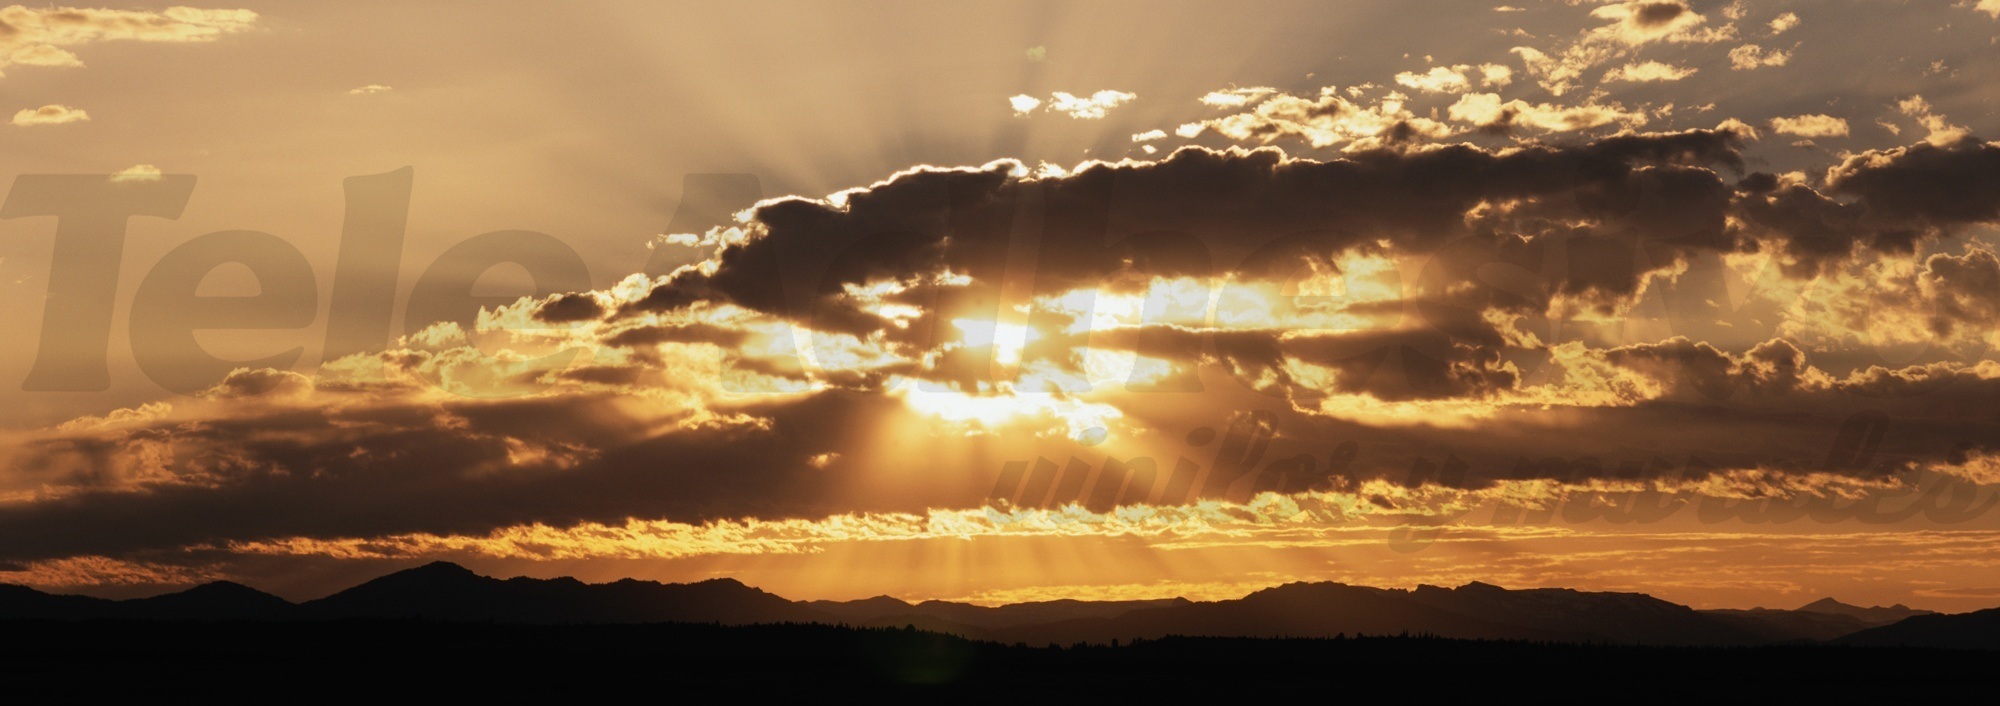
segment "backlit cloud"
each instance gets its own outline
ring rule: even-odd
[[[162,172],[158,167],[150,164],[139,164],[117,172],[112,177],[112,181],[127,182],[137,182],[156,181],[161,178]]]
[[[1731,50],[1728,55],[1733,70],[1749,70],[1764,67],[1776,67],[1785,66],[1791,58],[1791,52],[1787,50],[1767,49],[1755,44],[1746,44]]]
[[[65,7],[32,8],[21,5],[0,8],[0,27],[8,28],[0,34],[0,71],[12,65],[81,67],[84,61],[70,49],[102,41],[178,42],[207,42],[255,27],[258,15],[250,10],[171,7],[159,12]]]
[[[1174,66],[1116,90],[1070,93],[1124,82],[1093,46],[1064,49],[1058,61],[1013,30],[968,46],[966,68],[892,76],[831,54],[774,54],[814,69],[796,76],[724,75],[730,108],[677,113],[792,191],[732,195],[703,215],[656,222],[688,157],[652,150],[660,113],[549,126],[518,91],[487,99],[462,80],[452,99],[508,113],[497,123],[402,116],[385,142],[483,160],[423,189],[411,238],[451,216],[470,226],[590,187],[584,205],[626,204],[627,213],[549,212],[596,276],[440,316],[407,309],[405,332],[310,365],[222,364],[168,394],[119,369],[120,388],[0,432],[0,580],[85,589],[306,574],[301,592],[410,562],[449,558],[522,572],[738,578],[815,597],[834,595],[1068,596],[1235,590],[1280,580],[1510,580],[1744,600],[1835,585],[1835,574],[1894,578],[1900,601],[1925,579],[1989,587],[2000,515],[1975,512],[2000,477],[2000,229],[2000,154],[1972,83],[1991,38],[1968,8],[1823,7],[1799,14],[1734,2],[1553,2],[1503,14],[1385,12],[1423,32],[1355,30],[1305,14],[1269,21],[1345,38],[1311,60],[1213,48],[1264,45],[1218,24],[1195,37],[1148,16],[1131,37],[1171,37]],[[222,112],[131,137],[104,124],[16,133],[29,144],[88,135],[74,166],[93,190],[122,195],[178,184],[157,165],[263,169],[229,135],[351,165],[392,158],[322,134],[275,131]],[[6,45],[11,65],[73,65],[95,40],[205,41],[256,28],[255,15],[7,9],[34,15],[40,40]],[[355,73],[299,90],[204,82],[256,106],[322,116],[326,101],[393,90]],[[270,179],[329,202],[245,198],[239,226],[296,234],[290,211],[336,214],[358,182],[299,185],[286,168]],[[720,105],[696,92],[640,96],[575,71],[602,54],[535,67],[587,106]],[[137,109],[80,88],[15,122],[81,121],[69,104]],[[1853,27],[1843,63],[1811,61],[1799,41]],[[300,70],[272,37],[239,48],[283,71]],[[907,121],[880,121],[881,91],[922,103]],[[445,84],[418,61],[398,64],[397,83]],[[513,180],[557,165],[547,198]],[[141,268],[175,242],[134,237]],[[614,141],[635,155],[578,152]],[[1846,64],[1902,73],[1885,83]],[[336,253],[299,242],[312,263]]]
[[[91,120],[87,111],[60,104],[51,104],[34,109],[22,109],[13,116],[11,123],[16,126],[27,127],[49,125],[57,125]]]
[[[1771,122],[1771,127],[1775,132],[1806,137],[1824,137],[1847,136],[1850,130],[1846,120],[1821,114],[1808,114],[1791,117],[1774,118]]]
[[[1110,110],[1136,98],[1136,94],[1108,89],[1098,91],[1088,96],[1082,97],[1063,92],[1054,92],[1048,101],[1047,110],[1065,114],[1078,119],[1102,119]]]
[[[1649,61],[1630,63],[1615,68],[1607,72],[1604,81],[1645,82],[1668,82],[1681,80],[1697,72],[1694,68],[1676,66],[1657,61]]]

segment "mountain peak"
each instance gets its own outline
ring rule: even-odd
[[[1898,604],[1888,607],[1861,607],[1843,603],[1829,597],[1815,601],[1799,608],[1797,612],[1842,615],[1857,618],[1868,622],[1883,623],[1892,622],[1913,616],[1931,614],[1932,611],[1912,609],[1902,604]]]
[[[276,597],[247,585],[227,580],[219,580],[198,585],[174,595],[220,599],[267,599]]]
[[[461,565],[446,561],[435,561],[395,572],[379,577],[376,581],[388,580],[401,581],[419,580],[427,582],[460,582],[487,578]]]
[[[364,592],[389,589],[402,590],[419,586],[438,588],[467,585],[487,579],[460,565],[444,561],[436,561],[415,567],[391,573],[361,584],[341,593]]]
[[[478,576],[475,572],[461,565],[448,561],[438,560],[399,573],[421,572],[426,574],[447,575],[461,575]]]
[[[1796,610],[1818,612],[1839,612],[1843,613],[1854,610],[1858,610],[1860,607],[1843,603],[1831,597],[1825,597],[1800,607]]]

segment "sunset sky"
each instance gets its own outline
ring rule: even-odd
[[[122,598],[226,578],[301,600],[398,568],[444,558],[489,574],[687,581],[727,576],[793,599],[1225,598],[1292,581],[1632,590],[1699,607],[1798,606],[1820,597],[1961,612],[2000,604],[2000,143],[2000,0],[1819,1],[1518,2],[954,3],[270,3],[0,8],[0,148],[12,186],[0,220],[0,397],[0,582]],[[84,243],[84,222],[142,201],[119,246]]]

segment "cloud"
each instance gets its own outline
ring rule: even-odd
[[[1617,486],[1746,498],[1867,493],[1899,483],[1896,470],[1957,462],[2000,433],[1987,411],[2000,395],[2000,369],[1989,363],[1857,366],[1800,335],[1694,336],[1691,314],[1635,314],[1654,304],[1677,313],[1731,297],[1696,286],[1737,263],[1765,258],[1781,271],[1773,297],[1865,277],[1880,294],[1840,298],[1862,308],[1790,317],[1842,336],[1885,321],[1933,344],[1993,331],[2000,262],[1985,248],[1925,252],[1946,231],[1999,218],[1994,146],[1970,138],[1849,154],[1823,178],[1744,173],[1749,126],[1734,119],[1713,130],[1639,133],[1655,107],[1534,102],[1471,90],[1470,63],[1444,121],[1413,110],[1402,93],[1223,91],[1226,115],[1190,125],[1231,139],[1343,147],[1313,159],[1272,148],[1183,148],[1157,161],[917,166],[833,195],[763,200],[727,226],[680,238],[700,259],[663,277],[632,276],[606,289],[529,297],[323,367],[319,375],[243,369],[198,394],[4,437],[0,460],[14,470],[0,487],[0,559],[66,575],[249,557],[373,559],[460,554],[526,560],[606,557],[640,559],[815,552],[837,543],[996,535],[1158,537],[1191,545],[1269,529],[1321,533],[1320,520],[1384,513],[1425,516],[1500,498],[1549,498]],[[1270,428],[1267,452],[1285,491],[1251,496],[1221,474],[1181,475],[1177,461],[1253,444],[1197,442],[1199,427]],[[1828,462],[1828,437],[1869,412],[1894,416],[1896,430],[1865,463]],[[1052,458],[1046,492],[1010,491],[1008,508],[986,504],[1004,460]],[[1145,459],[1159,479],[1116,514],[1104,458]],[[1414,460],[1473,470],[1429,484],[1408,478]],[[1089,111],[1056,95],[1022,110]],[[1364,440],[1367,452],[1342,458],[1328,440]],[[1202,504],[1163,491],[1179,474]]]
[[[1233,88],[1210,92],[1201,97],[1199,101],[1206,105],[1221,108],[1238,108],[1257,101],[1265,96],[1277,93],[1276,89],[1268,87],[1251,87],[1249,88]]]
[[[1929,102],[1920,95],[1913,95],[1908,98],[1900,100],[1896,105],[1897,111],[1906,116],[1916,119],[1919,124],[1928,131],[1926,141],[1936,146],[1946,146],[1965,140],[1970,134],[1967,128],[1950,123],[1948,119],[1935,111]]]
[[[1088,96],[1078,96],[1064,92],[1054,92],[1047,101],[1025,94],[1009,97],[1009,103],[1016,115],[1027,115],[1040,108],[1047,112],[1061,113],[1077,119],[1100,119],[1106,116],[1110,110],[1137,98],[1136,94],[1107,89],[1098,91]]]
[[[1731,50],[1728,55],[1733,70],[1750,70],[1762,67],[1786,65],[1791,57],[1791,51],[1774,49],[1768,50],[1754,44],[1746,44]]]
[[[1054,112],[1063,113],[1078,119],[1101,119],[1112,109],[1137,98],[1136,94],[1108,89],[1098,91],[1086,97],[1079,97],[1065,92],[1056,92],[1052,94],[1047,109]]]
[[[348,95],[366,95],[386,92],[394,90],[393,87],[380,84],[371,84],[351,89],[347,91]]]
[[[718,268],[682,272],[627,309],[628,313],[677,310],[709,298],[788,318],[813,320],[814,328],[860,335],[926,330],[916,322],[895,324],[849,290],[879,282],[900,282],[896,301],[925,310],[953,307],[956,301],[982,301],[1003,263],[1011,205],[1030,189],[1097,208],[1116,207],[1133,228],[1209,234],[1238,233],[1238,247],[1219,237],[1203,240],[1218,267],[1240,262],[1262,238],[1309,230],[1327,232],[1332,249],[1385,240],[1394,248],[1422,251],[1466,232],[1469,213],[1482,202],[1516,202],[1515,212],[1532,220],[1588,217],[1589,208],[1571,198],[1580,190],[1662,189],[1688,202],[1672,204],[1652,225],[1663,242],[1719,242],[1727,189],[1711,173],[1691,165],[1739,165],[1731,132],[1694,131],[1608,138],[1577,148],[1532,147],[1500,154],[1458,144],[1410,153],[1360,152],[1351,158],[1323,162],[1293,159],[1273,150],[1215,152],[1183,149],[1162,162],[1124,165],[1090,163],[1066,178],[1037,178],[1011,162],[974,169],[918,169],[837,201],[781,199],[757,208],[747,241],[729,248]],[[1102,234],[1090,232],[1086,222],[1047,224],[1058,230],[1041,257],[1038,294],[1057,294],[1078,283],[1103,280]],[[1159,277],[1215,272],[1165,250],[1147,261]],[[970,276],[972,285],[921,284],[948,272]],[[767,284],[773,281],[820,283],[779,292]],[[940,223],[967,223],[948,241]],[[1095,184],[1119,183],[1118,202]],[[1585,163],[1593,177],[1576,180]],[[879,233],[902,233],[897,238],[868,238]],[[1633,171],[1641,164],[1660,165],[1643,173]]]
[[[1488,63],[1482,64],[1477,67],[1481,73],[1482,83],[1490,87],[1503,87],[1511,83],[1513,78],[1513,70],[1505,65]]]
[[[84,110],[58,104],[51,104],[35,109],[24,109],[16,113],[11,120],[14,126],[27,127],[46,125],[55,125],[86,121],[90,120],[89,114]]]
[[[1704,342],[1676,337],[1659,343],[1638,344],[1610,349],[1600,353],[1605,361],[1620,368],[1640,373],[1659,387],[1646,393],[1650,399],[1726,399],[1740,392],[1780,395],[1800,390],[1813,371],[1805,364],[1805,354],[1788,341],[1776,339],[1760,344],[1741,356],[1732,355]],[[1817,383],[1826,384],[1825,376],[1818,376]]]
[[[2000,18],[2000,0],[1979,0],[1974,7],[1975,10],[1986,13],[1995,18]]]
[[[1923,244],[1966,226],[2000,222],[2000,147],[1969,137],[1944,145],[1925,142],[1905,147],[1866,151],[1848,156],[1825,173],[1826,195],[1797,180],[1781,180],[1771,175],[1755,175],[1745,180],[1737,202],[1738,219],[1753,237],[1772,239],[1791,260],[1791,273],[1804,276],[1843,264],[1863,251],[1871,255],[1911,255]]]
[[[1820,114],[1808,114],[1791,117],[1772,118],[1771,125],[1775,132],[1811,138],[1824,137],[1843,137],[1849,135],[1849,126],[1847,120]]]
[[[1785,12],[1770,21],[1768,25],[1771,36],[1779,35],[1797,27],[1802,22],[1796,13]]]
[[[1663,1],[1615,2],[1600,6],[1589,13],[1594,17],[1612,21],[1610,25],[1593,30],[1593,34],[1614,39],[1627,45],[1638,45],[1655,42],[1708,43],[1721,40],[1732,34],[1734,30],[1722,30],[1702,27],[1707,19],[1679,0]]]
[[[111,175],[112,181],[117,182],[135,182],[158,181],[162,175],[162,171],[156,166],[149,164],[138,164]]]
[[[1453,130],[1440,122],[1417,115],[1405,106],[1407,96],[1393,91],[1371,105],[1356,103],[1329,86],[1314,97],[1280,94],[1264,99],[1251,111],[1183,126],[1176,133],[1188,138],[1209,129],[1235,140],[1270,143],[1285,139],[1297,139],[1315,147],[1342,147],[1349,150],[1366,149],[1413,142],[1420,138],[1436,139],[1449,136]]]
[[[1609,24],[1588,29],[1566,46],[1549,52],[1523,45],[1510,50],[1519,57],[1530,75],[1536,77],[1542,86],[1556,96],[1561,96],[1579,87],[1586,72],[1610,62],[1629,57],[1641,47],[1658,43],[1693,44],[1712,44],[1737,37],[1734,22],[1720,26],[1707,25],[1707,18],[1684,3],[1676,0],[1665,2],[1612,2],[1595,7],[1589,15]]]
[[[1827,183],[1834,192],[1861,199],[1872,216],[1897,222],[1945,228],[2000,220],[2000,145],[1968,137],[1944,146],[1928,142],[1884,150],[1869,150],[1848,157],[1827,172]]]
[[[1867,331],[1876,341],[1936,343],[1978,353],[2000,345],[2000,260],[1990,250],[1970,245],[1962,254],[1935,253],[1915,267],[1883,267],[1875,277],[1845,293],[1853,305],[1844,312],[1846,330]]]
[[[1597,105],[1560,106],[1547,103],[1531,104],[1519,99],[1503,102],[1499,95],[1488,93],[1471,93],[1462,97],[1447,110],[1451,120],[1471,123],[1482,128],[1501,129],[1518,126],[1550,131],[1573,131],[1594,128],[1615,123],[1630,127],[1642,126],[1648,121],[1644,111],[1628,111],[1615,104]]]
[[[230,34],[247,31],[256,25],[258,15],[250,10],[171,7],[159,12],[61,7],[28,8],[19,4],[0,9],[0,26],[7,29],[0,33],[0,70],[12,65],[82,67],[82,59],[67,49],[102,41],[178,42],[208,42]]]
[[[1602,79],[1607,82],[1615,81],[1634,82],[1669,82],[1681,80],[1696,73],[1698,69],[1676,66],[1656,61],[1646,61],[1626,64],[1608,71]]]
[[[1400,85],[1425,92],[1434,93],[1461,93],[1470,89],[1471,85],[1464,73],[1472,67],[1464,65],[1453,67],[1435,66],[1421,74],[1406,71],[1396,74],[1395,81]]]
[[[1499,87],[1507,85],[1512,81],[1512,69],[1504,65],[1487,63],[1475,66],[1466,64],[1433,67],[1424,73],[1402,72],[1393,77],[1397,84],[1427,93],[1463,93],[1471,89],[1471,83],[1467,73],[1477,70],[1481,83],[1489,87]]]

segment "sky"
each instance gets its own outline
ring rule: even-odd
[[[1699,607],[1793,607],[1820,598],[1957,611],[2000,606],[2000,231],[2000,3],[1993,0],[1556,2],[924,3],[269,3],[0,8],[0,147],[11,183],[0,217],[0,309],[18,333],[0,344],[0,581],[102,596],[145,596],[223,578],[304,600],[388,571],[444,558],[496,575],[687,581],[726,576],[795,599],[1228,598],[1291,581],[1638,591]]]

